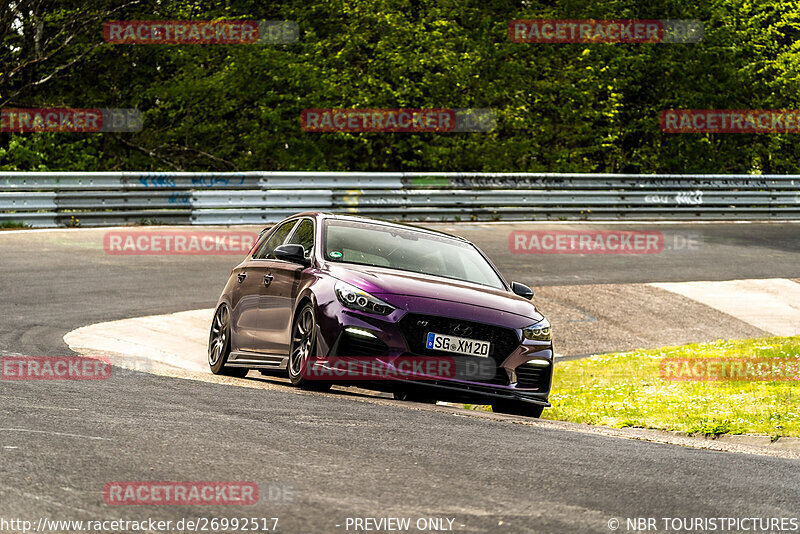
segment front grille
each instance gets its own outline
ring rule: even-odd
[[[427,334],[431,332],[490,342],[490,351],[489,355],[495,362],[497,366],[497,371],[493,379],[484,381],[493,384],[508,385],[508,373],[499,365],[518,347],[520,342],[515,330],[491,325],[458,319],[409,313],[404,316],[399,323],[400,328],[411,352],[418,355],[445,355],[455,357],[454,353],[426,349]]]
[[[380,356],[386,354],[388,347],[384,342],[378,339],[355,335],[345,331],[341,335],[336,352],[338,356]]]
[[[542,367],[525,363],[516,368],[517,380],[517,387],[524,388],[537,389],[541,391],[548,391],[550,384],[551,366]]]

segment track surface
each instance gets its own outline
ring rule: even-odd
[[[710,452],[550,429],[358,401],[351,395],[320,395],[281,390],[249,389],[121,371],[102,382],[0,382],[0,517],[38,520],[39,516],[66,519],[221,517],[278,517],[281,532],[343,532],[346,517],[450,517],[461,532],[609,532],[607,521],[632,517],[790,517],[800,516],[800,464],[795,460]],[[0,351],[6,354],[47,355],[67,353],[62,336],[74,328],[95,322],[212,306],[237,257],[108,256],[101,249],[102,230],[0,235],[4,319],[0,328]],[[573,313],[576,325],[593,323],[575,307],[600,306],[608,324],[640,325],[650,343],[666,329],[682,332],[680,324],[731,319],[709,309],[686,308],[673,324],[649,324],[619,296],[645,282],[797,277],[800,263],[800,226],[789,224],[705,225],[648,225],[666,234],[702,234],[703,245],[695,251],[675,250],[652,256],[510,255],[507,234],[514,229],[544,229],[539,225],[461,225],[454,231],[480,244],[508,276],[535,286],[538,304],[549,316]],[[241,480],[282,487],[293,492],[293,502],[275,502],[265,499],[251,507],[108,507],[101,498],[103,485],[114,480]],[[571,342],[573,354],[602,350],[615,339]],[[731,335],[745,337],[757,329],[732,321]],[[635,334],[607,350],[642,342]],[[642,229],[638,227],[591,225],[595,228]],[[623,284],[611,290],[599,283]]]

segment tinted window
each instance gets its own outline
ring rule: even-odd
[[[303,219],[297,226],[292,236],[287,242],[287,244],[298,244],[303,246],[305,250],[305,257],[310,260],[314,243],[314,223],[309,219]]]
[[[504,289],[502,281],[492,267],[472,244],[450,237],[417,230],[378,224],[365,223],[359,221],[327,220],[324,227],[324,255],[327,261],[354,263],[402,270],[450,278],[488,286],[499,289]]]
[[[263,242],[252,258],[259,259],[274,259],[273,252],[276,247],[282,244],[291,231],[297,221],[295,219],[282,224]]]

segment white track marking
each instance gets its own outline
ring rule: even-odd
[[[108,438],[96,436],[91,436],[75,434],[41,430],[30,429],[10,428],[0,428],[0,431],[9,432],[37,433],[68,437],[73,437],[89,439],[96,440],[105,440],[112,441]]]
[[[163,315],[149,316],[115,321],[90,325],[73,331],[64,336],[65,341],[73,351],[83,354],[106,355],[114,364],[123,367],[149,371],[155,365],[162,364],[166,366],[200,372],[210,373],[207,361],[207,343],[214,309],[202,309]]]
[[[764,279],[760,280],[742,280],[710,282],[656,283],[650,285],[678,294],[715,309],[777,336],[789,336],[800,335],[800,284],[787,279]]]

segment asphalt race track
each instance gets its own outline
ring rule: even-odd
[[[792,459],[696,449],[562,430],[558,426],[517,424],[513,417],[473,417],[456,411],[420,409],[420,405],[369,401],[355,393],[314,394],[285,388],[246,388],[117,369],[107,381],[0,381],[0,518],[83,520],[279,517],[277,532],[304,533],[365,532],[345,527],[348,517],[450,518],[457,532],[611,532],[608,521],[621,520],[618,532],[628,532],[625,519],[643,517],[664,518],[721,517],[797,517],[800,498],[800,462]],[[762,329],[739,319],[647,284],[652,283],[777,278],[800,279],[800,225],[788,223],[631,225],[434,225],[473,240],[485,250],[507,277],[534,286],[537,304],[554,324],[557,351],[567,356],[724,338],[765,335]],[[213,307],[237,256],[112,256],[102,248],[103,229],[0,233],[3,320],[0,324],[0,355],[68,355],[63,336],[73,329],[98,322]],[[508,235],[514,230],[590,228],[662,231],[665,245],[660,254],[632,255],[511,254]],[[108,506],[103,500],[103,486],[112,481],[247,481],[259,483],[261,499],[252,506]],[[688,236],[699,246],[684,247]]]

